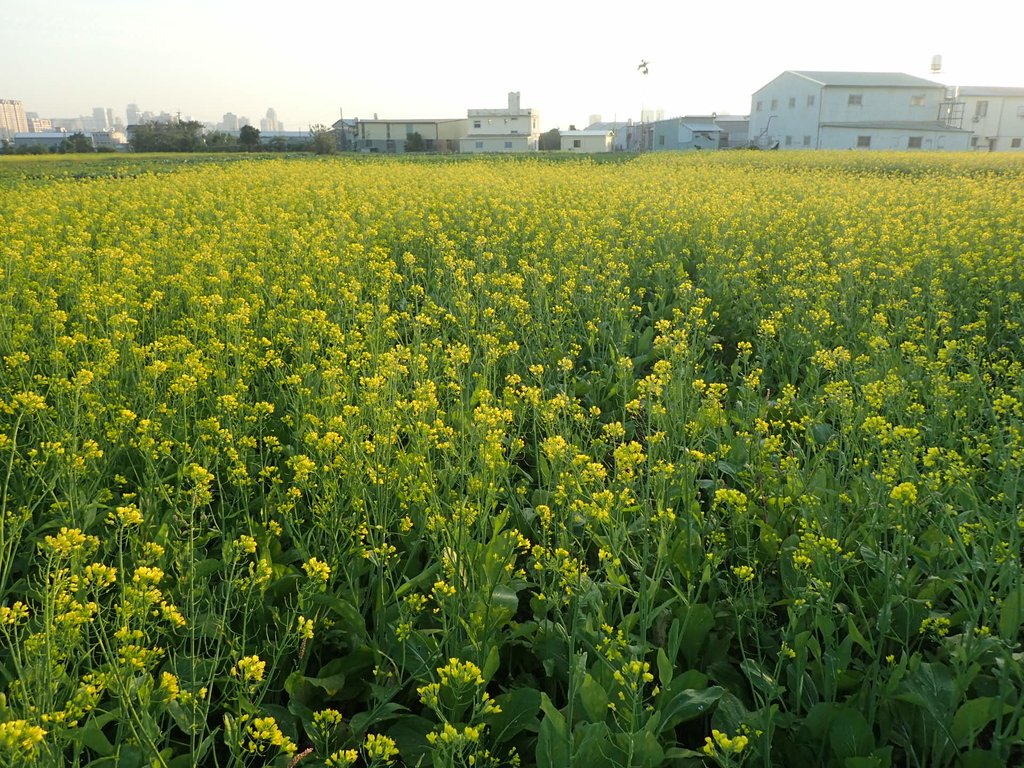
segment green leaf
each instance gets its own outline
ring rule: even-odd
[[[519,688],[496,697],[495,701],[501,708],[501,712],[489,718],[490,736],[495,744],[501,744],[509,741],[523,731],[535,729],[541,702],[541,692],[531,688]]]
[[[492,591],[489,602],[510,612],[514,615],[519,606],[519,599],[517,593],[509,587],[504,585],[499,585]]]
[[[1004,768],[1006,764],[1005,760],[1001,759],[996,753],[988,750],[976,749],[960,755],[958,765],[964,768]]]
[[[611,742],[611,734],[606,722],[581,724],[576,727],[574,732],[576,743],[573,756],[575,765],[587,768],[615,768],[620,764],[613,759],[613,751],[617,751]]]
[[[1001,705],[1000,700],[992,697],[980,697],[969,700],[959,707],[953,718],[951,733],[958,746],[965,747],[970,746],[978,734],[990,723],[1002,714],[1013,712],[1013,707],[1008,705]]]
[[[570,752],[567,728],[565,718],[553,704],[547,695],[542,693],[540,705],[545,718],[541,721],[536,754],[537,768],[563,768],[570,764]]]
[[[844,760],[843,764],[843,768],[885,768],[888,764],[884,759],[878,756],[859,756],[857,757],[849,757]]]
[[[747,658],[741,662],[740,667],[753,687],[770,700],[775,698],[782,693],[784,689],[772,675],[756,660]]]
[[[862,714],[858,711],[849,707],[840,707],[833,708],[833,716],[829,728],[829,739],[832,751],[837,759],[842,760],[851,757],[866,756],[874,749],[874,737],[870,726]]]
[[[143,768],[146,762],[146,755],[142,748],[136,745],[121,745],[118,751],[117,760],[117,768]]]
[[[427,734],[436,728],[436,724],[420,716],[407,716],[401,718],[387,729],[386,734],[395,741],[404,764],[409,765],[418,765],[421,758],[429,756],[433,749],[427,739]]]
[[[486,681],[490,681],[500,666],[500,654],[498,645],[492,645],[489,651],[482,670],[482,676]]]
[[[710,714],[724,692],[724,688],[713,686],[703,690],[685,689],[673,691],[671,685],[658,696],[656,707],[662,718],[662,732],[668,730],[682,723]]]
[[[580,701],[587,716],[594,722],[605,722],[608,712],[609,697],[603,686],[588,673],[584,677],[579,693]]]
[[[656,660],[658,671],[660,684],[663,688],[667,686],[671,683],[673,676],[673,666],[663,648],[659,648],[657,654]]]
[[[102,724],[97,723],[96,719],[92,719],[82,728],[78,729],[77,738],[81,743],[99,756],[106,757],[114,754],[115,747],[101,730]]]
[[[664,750],[655,735],[645,730],[637,733],[622,733],[617,735],[616,740],[621,750],[627,752],[632,750],[632,760],[629,765],[641,768],[654,768],[663,762],[665,755]]]
[[[342,624],[360,639],[366,636],[366,628],[364,618],[352,603],[330,593],[318,593],[312,597],[312,602],[329,610],[342,620]]]
[[[1005,639],[1013,641],[1017,639],[1018,633],[1024,620],[1024,585],[1019,585],[1010,592],[1002,602],[999,620],[1000,635]]]

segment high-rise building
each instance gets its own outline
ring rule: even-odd
[[[276,111],[272,108],[268,108],[265,119],[261,119],[260,125],[261,127],[261,131],[279,131],[283,130],[283,125],[277,118]]]
[[[128,125],[135,125],[139,124],[140,112],[137,104],[132,103],[127,105],[126,116]]]
[[[239,129],[239,118],[234,113],[228,112],[223,115],[221,126],[223,130],[231,132],[237,132]]]
[[[98,131],[106,131],[109,127],[107,120],[107,111],[101,107],[95,107],[92,111],[92,129]]]
[[[17,100],[0,99],[0,139],[11,139],[15,133],[29,132],[29,128],[26,114],[22,102]]]

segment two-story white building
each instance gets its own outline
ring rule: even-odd
[[[505,153],[535,151],[538,147],[540,133],[539,126],[539,114],[536,110],[520,107],[520,92],[509,92],[508,97],[508,107],[501,109],[471,109],[467,110],[468,128],[465,135],[459,142],[460,153]]]
[[[752,97],[749,133],[751,143],[765,148],[800,149],[964,150],[969,147],[970,132],[939,119],[946,92],[945,85],[903,73],[786,71],[754,93]]]
[[[950,124],[968,130],[972,133],[970,140],[971,150],[1024,152],[1024,87],[964,86],[947,89],[947,97],[940,115]]]

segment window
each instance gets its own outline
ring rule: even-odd
[[[1020,118],[1024,118],[1024,106],[1022,106],[1017,108],[1017,117]]]
[[[811,107],[815,106],[816,100],[816,96],[812,94],[807,96],[807,107]]]
[[[857,137],[857,148],[869,148],[871,145],[871,136],[866,136],[862,135]]]
[[[785,135],[785,146],[789,147],[792,146],[792,137],[791,135],[787,135],[786,137]]]
[[[795,108],[796,102],[796,98],[794,97],[790,97],[788,101],[788,107],[791,108]]]
[[[848,97],[848,106],[862,106],[862,94],[850,94]]]
[[[755,111],[760,113],[763,109],[763,101],[757,101]],[[1020,109],[1024,110],[1024,107]],[[1024,117],[1024,114],[1020,115]]]
[[[512,141],[505,141],[504,144],[504,148],[507,149],[512,149],[513,144]]]
[[[978,137],[976,136],[972,136],[971,139],[971,147],[977,147],[978,143]]]
[[[664,146],[665,144],[665,136],[663,135],[659,135],[658,140],[659,147],[660,146]]]
[[[476,129],[480,129],[481,127],[481,121],[479,120],[474,120],[473,123],[473,128]]]
[[[574,139],[573,142],[573,148],[581,148],[581,139]]]
[[[1022,138],[1012,138],[1011,141],[1011,148],[1021,148],[1022,144]]]
[[[772,99],[771,102],[770,108],[773,112],[774,111],[778,109],[778,100],[776,99]]]
[[[926,102],[926,97],[923,95],[915,95],[911,97],[911,106],[925,106]]]
[[[976,104],[975,113],[975,117],[981,118],[987,116],[988,100],[979,100]]]
[[[811,138],[813,138],[809,135],[805,135],[804,137],[803,135],[803,146],[806,147],[810,147],[811,145]]]
[[[908,138],[908,143],[907,145],[908,149],[918,149],[922,148],[923,144],[923,137],[919,136],[912,136]]]
[[[478,149],[482,149],[483,147],[483,142],[481,141],[476,141],[475,144],[475,148]]]
[[[406,135],[409,136],[415,132],[415,126],[412,124],[406,124]]]

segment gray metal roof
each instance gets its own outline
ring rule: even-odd
[[[903,73],[893,72],[853,72],[831,71],[803,71],[789,70],[794,74],[825,86],[860,87],[945,87],[943,84]]]
[[[691,121],[689,120],[683,119],[679,122],[691,131],[700,132],[722,132],[722,128],[714,123],[708,122]]]
[[[958,86],[957,90],[958,96],[995,96],[1024,97],[1024,87],[977,86]]]
[[[860,121],[858,122],[822,122],[822,127],[850,128],[863,129],[890,130],[914,130],[926,132],[961,133],[973,133],[971,131],[953,127],[939,121]]]

